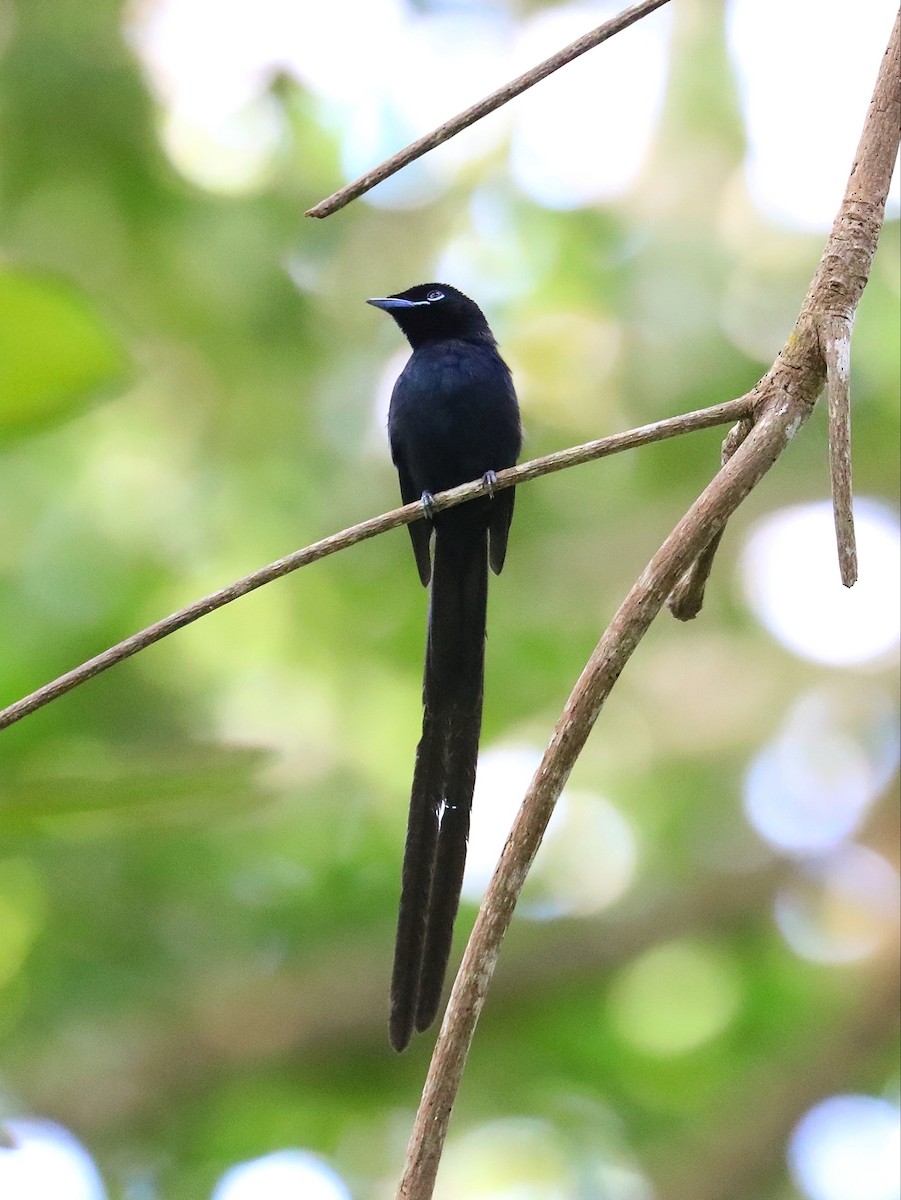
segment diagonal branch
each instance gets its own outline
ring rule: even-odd
[[[417,502],[391,511],[334,534],[282,558],[189,605],[133,635],[0,711],[0,731],[97,675],[208,614],[273,581],[336,552],[422,517],[422,506]],[[538,458],[498,473],[493,489],[498,490],[626,450],[746,417],[752,404],[747,396],[718,405],[673,417]],[[477,480],[435,496],[434,509],[438,511],[474,498],[485,490],[485,483]]]
[[[431,132],[415,141],[354,181],[348,184],[307,211],[306,216],[320,218],[329,216],[403,168],[514,98],[559,69],[668,2],[668,0],[641,0],[513,80]]]
[[[824,317],[838,312],[850,323],[869,274],[881,226],[901,125],[901,17],[899,13],[877,79],[845,197],[791,335],[770,370],[751,394],[756,424],[649,563],[608,626],[574,688],[525,797],[481,907],[450,996],[411,1135],[397,1200],[429,1200],[432,1194],[449,1121],[475,1028],[516,902],[561,791],[613,685],[681,576],[721,531],[729,517],[778,458],[814,406],[827,374],[818,334]]]

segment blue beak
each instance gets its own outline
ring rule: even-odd
[[[367,299],[366,303],[387,311],[394,309],[400,309],[420,306],[424,304],[428,304],[428,301],[415,302],[396,297],[379,297]]]

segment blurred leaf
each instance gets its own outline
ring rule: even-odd
[[[300,215],[349,169],[348,149],[378,118],[340,54],[326,89],[299,76],[287,45],[249,85],[276,113],[284,136],[252,187],[237,193],[204,190],[204,149],[257,160],[217,101],[239,59],[249,66],[283,13],[305,37],[323,15],[311,5],[202,5],[114,0],[0,0],[0,213],[0,443],[14,439],[0,470],[0,689],[6,702],[253,567],[397,502],[384,421],[403,341],[362,299],[424,279],[449,277],[485,304],[523,402],[527,457],[738,395],[754,385],[793,324],[825,236],[772,224],[746,196],[744,99],[726,35],[728,0],[684,0],[671,8],[666,99],[641,173],[629,193],[571,210],[548,210],[519,190],[509,168],[524,98],[504,144],[455,166],[465,140],[436,152],[446,190],[435,202],[398,209],[365,198],[324,223]],[[228,1167],[292,1145],[332,1162],[357,1200],[377,1200],[396,1180],[435,1031],[397,1058],[386,1044],[388,988],[409,786],[419,731],[427,598],[402,528],[244,597],[0,733],[0,1107],[54,1118],[82,1138],[112,1197],[207,1198]],[[448,1161],[491,1139],[516,1167],[523,1127],[545,1133],[584,1173],[564,1194],[616,1199],[648,1193],[640,1174],[659,1170],[661,1196],[785,1200],[785,1139],[813,1093],[897,1087],[896,1006],[880,1001],[878,958],[827,968],[790,948],[774,920],[774,900],[797,867],[762,847],[742,808],[742,779],[801,691],[827,683],[851,701],[859,686],[897,697],[895,664],[843,671],[797,659],[755,620],[738,565],[752,522],[779,507],[829,495],[823,406],[729,525],[701,619],[687,629],[663,615],[624,672],[572,776],[578,804],[616,809],[636,848],[635,877],[616,905],[578,919],[521,907],[506,939],[451,1128]],[[483,747],[541,752],[591,649],[649,557],[718,467],[723,430],[709,430],[548,477],[520,489],[508,565],[491,585]],[[861,497],[898,504],[898,221],[888,224],[857,317],[853,354],[855,487]],[[713,947],[737,1001],[706,1039],[664,1054],[628,1039],[613,1014],[636,965],[671,944]],[[693,1023],[723,988],[675,970],[659,995],[663,1026]],[[473,7],[422,2],[411,22],[469,47]],[[897,778],[863,832],[868,848],[897,862]],[[568,7],[535,0],[487,6],[517,40],[528,18]],[[592,125],[583,155],[617,155],[626,112]],[[503,836],[517,784],[502,777],[481,811]],[[115,405],[96,402],[125,381],[138,361],[141,384]],[[476,908],[467,901],[456,925],[454,967]],[[772,1100],[792,1090],[775,1125]],[[674,1192],[671,1175],[696,1175]],[[841,918],[840,896],[823,913]]]
[[[0,439],[20,435],[65,421],[81,412],[97,399],[99,393],[121,383],[126,376],[128,358],[123,344],[78,291],[62,281],[14,272],[0,273]]]
[[[109,822],[124,820],[161,827],[171,820],[183,826],[208,823],[211,811],[218,818],[261,806],[263,793],[255,779],[268,757],[266,752],[251,748],[195,746],[179,752],[171,747],[165,756],[139,757],[133,750],[116,762],[116,755],[107,749],[103,762],[88,758],[73,768],[50,770],[39,776],[9,779],[0,800],[6,830],[47,818],[72,819],[90,816]],[[78,752],[69,747],[65,751],[67,758],[78,760]]]

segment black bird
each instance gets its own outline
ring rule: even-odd
[[[367,302],[390,313],[414,350],[393,388],[388,420],[390,446],[405,504],[421,499],[425,515],[408,526],[422,585],[431,585],[424,673],[422,735],[417,748],[406,839],[391,994],[389,1033],[394,1050],[403,1051],[415,1030],[422,1031],[432,1023],[438,1010],[463,878],[481,725],[488,570],[502,571],[514,504],[513,487],[434,514],[430,511],[433,494],[482,477],[490,484],[495,472],[515,464],[522,441],[518,404],[509,372],[480,307],[453,287],[431,282]],[[434,560],[429,556],[434,531]]]

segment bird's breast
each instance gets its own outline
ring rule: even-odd
[[[508,368],[492,346],[459,341],[430,345],[416,350],[396,383],[389,415],[389,431],[393,447],[400,449],[418,489],[436,492],[480,477],[490,470],[497,471],[516,462],[520,441],[518,408]]]

